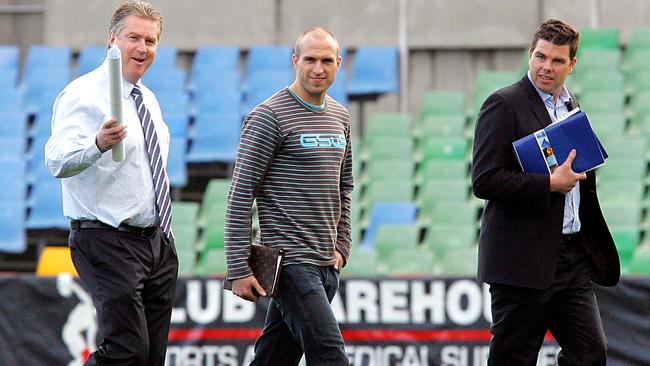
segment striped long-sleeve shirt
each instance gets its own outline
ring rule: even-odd
[[[286,253],[284,265],[307,263],[323,266],[335,264],[335,249],[347,260],[350,250],[350,206],[353,186],[349,112],[333,99],[327,95],[324,110],[320,111],[311,108],[285,88],[254,108],[245,119],[233,175],[226,215],[225,234],[226,256],[229,280],[253,275],[247,263],[251,242],[253,201],[256,200],[260,225],[260,232],[257,238],[258,244],[282,248]]]

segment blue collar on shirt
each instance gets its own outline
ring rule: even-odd
[[[324,110],[326,105],[325,100],[322,105],[318,105],[310,103],[306,101],[296,94],[291,88],[292,87],[287,87],[288,91],[297,99],[303,104],[312,109],[320,112]]]
[[[553,109],[559,107],[557,106],[565,105],[571,101],[571,97],[568,91],[563,84],[558,100],[554,104],[553,99],[553,95],[545,92],[538,88],[533,81],[531,77],[530,72],[528,72],[527,76],[531,83],[546,106]]]

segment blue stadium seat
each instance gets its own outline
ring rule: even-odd
[[[28,125],[27,115],[23,112],[11,109],[5,110],[0,109],[0,136],[10,137],[16,139],[27,139],[27,123]]]
[[[148,73],[153,72],[157,72],[161,70],[166,70],[175,69],[176,67],[178,56],[178,48],[171,46],[158,46],[155,59],[148,71]]]
[[[30,114],[36,114],[42,112],[51,112],[53,107],[54,102],[59,93],[64,89],[66,84],[61,85],[43,85],[39,86],[35,85],[31,85],[27,86],[23,95],[23,107],[24,111]]]
[[[3,222],[0,226],[0,252],[16,254],[23,253],[27,247],[27,242],[25,233],[24,202],[0,202],[0,222]]]
[[[26,163],[25,157],[17,158],[10,156],[2,156],[0,159],[0,182],[2,182],[2,188],[0,191],[0,204],[10,202],[18,202],[24,204],[27,197]]]
[[[18,139],[11,137],[0,135],[0,159],[8,158],[11,159],[25,159],[26,155],[27,147],[27,139]]]
[[[19,68],[20,50],[19,46],[15,45],[0,45],[0,68],[7,69],[13,69],[17,70]]]
[[[199,114],[196,118],[194,127],[195,133],[192,139],[189,152],[186,161],[195,163],[210,162],[221,162],[229,164],[234,162],[241,132],[241,116],[235,111],[227,111],[220,113],[211,113]]]
[[[53,67],[62,69],[65,68],[70,68],[72,57],[72,49],[69,47],[62,47],[38,45],[34,45],[29,48],[25,64],[25,70],[28,71],[33,68],[46,67],[48,68]]]
[[[242,95],[239,89],[235,87],[230,88],[221,88],[210,90],[194,96],[193,107],[194,116],[203,113],[210,113],[230,110],[240,112],[242,109],[241,101]]]
[[[44,110],[35,114],[34,120],[30,132],[29,130],[29,135],[34,138],[42,137],[49,137],[51,134],[51,130],[52,110]]]
[[[190,110],[189,107],[189,94],[184,91],[180,90],[168,90],[162,91],[155,92],[156,98],[159,104],[165,120],[168,114],[188,114]]]
[[[167,165],[167,170],[171,187],[181,188],[187,185],[188,179],[186,165],[186,152],[187,142],[186,138],[172,136],[169,149],[169,153]]]
[[[28,154],[26,155],[27,162],[26,181],[31,184],[39,181],[55,179],[50,174],[45,165],[44,151],[49,135],[38,135],[33,138]]]
[[[348,104],[348,100],[346,88],[346,75],[345,70],[342,66],[338,72],[334,83],[330,87],[327,92],[328,96],[329,95],[341,104],[345,106]]]
[[[169,129],[171,137],[183,138],[187,138],[189,133],[189,124],[190,116],[185,112],[179,112],[177,113],[164,113],[164,119]]]
[[[77,70],[77,76],[83,75],[95,69],[101,65],[104,61],[106,57],[107,53],[107,46],[89,46],[81,49],[79,56]]]
[[[0,87],[0,110],[9,111],[7,110],[21,111],[23,102],[22,99],[22,94],[19,89],[14,87],[8,88],[4,88]],[[2,76],[2,72],[0,70],[0,77]]]
[[[387,224],[412,224],[416,222],[417,210],[417,205],[413,202],[377,202],[372,207],[370,214],[369,222],[363,239],[362,246],[367,247],[373,246],[377,231],[380,225]]]
[[[155,69],[146,73],[143,78],[143,83],[153,91],[156,93],[163,92],[176,91],[176,92],[185,90],[186,75],[186,71],[182,69],[172,68],[168,69]]]
[[[18,69],[14,68],[4,68],[0,67],[0,93],[4,93],[6,89],[7,90],[11,89],[16,88],[17,84],[18,76]]]
[[[278,69],[273,71],[258,71],[250,75],[249,76],[246,81],[246,93],[244,107],[244,113],[248,113],[257,105],[281,89],[291,84],[294,78],[294,74],[293,70],[282,70]]]
[[[197,48],[193,63],[192,69],[197,70],[208,69],[214,71],[240,70],[239,69],[240,48],[233,46],[204,46]]]
[[[62,203],[61,182],[53,178],[49,180],[40,181],[34,184],[30,200],[30,212],[26,224],[27,229],[49,229],[53,228],[64,229],[69,229],[69,220],[63,216]]]
[[[398,49],[395,47],[361,47],[357,49],[349,81],[347,87],[347,91],[349,95],[372,95],[396,92],[398,91],[398,77],[399,73],[398,62]]]
[[[293,48],[284,46],[252,46],[249,50],[246,62],[246,75],[247,77],[258,71],[265,70],[271,70],[288,71],[293,72],[292,60]]]
[[[238,70],[233,71],[227,70],[222,71],[214,70],[201,71],[193,72],[191,87],[195,97],[199,96],[206,93],[218,92],[222,90],[241,92],[241,75]]]

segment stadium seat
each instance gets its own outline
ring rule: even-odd
[[[184,112],[171,112],[167,113],[163,112],[165,122],[169,129],[170,134],[172,138],[178,138],[187,139],[189,136],[189,129],[190,117],[186,111]]]
[[[638,227],[611,227],[610,229],[619,255],[622,267],[628,268],[631,262],[640,240],[641,232]]]
[[[246,58],[246,78],[259,71],[271,71],[290,72],[292,75],[294,71],[292,61],[293,48],[284,46],[260,46],[251,47]]]
[[[18,69],[10,68],[0,68],[0,93],[4,93],[6,91],[16,88],[18,79]]]
[[[430,275],[433,271],[434,256],[432,254],[426,247],[417,247],[415,248],[405,248],[397,251],[383,263],[380,263],[383,272],[392,276],[421,276]]]
[[[155,93],[166,92],[181,92],[185,91],[185,87],[187,72],[182,69],[173,68],[171,69],[158,69],[147,72],[142,79],[143,83]]]
[[[625,105],[625,94],[623,90],[590,91],[584,90],[579,100],[580,101],[581,109],[588,114],[596,112],[603,112],[624,113]],[[607,103],[603,103],[603,101],[607,101]]]
[[[415,249],[419,243],[420,229],[418,225],[414,224],[379,224],[377,230],[374,245],[379,261],[385,261],[387,260],[396,253],[403,250]]]
[[[233,85],[229,87],[219,88],[204,91],[199,94],[194,94],[193,105],[193,112],[195,116],[205,113],[218,113],[228,111],[232,111],[236,112],[241,116],[243,111],[242,104],[242,93],[237,85]]]
[[[594,112],[588,114],[589,120],[594,131],[601,141],[602,142],[611,136],[615,136],[622,137],[626,130],[626,116],[620,113],[612,112]]]
[[[191,84],[195,103],[197,102],[197,99],[205,98],[204,95],[236,94],[240,100],[242,92],[241,77],[239,71],[221,71],[209,70],[211,71],[198,72],[194,72]],[[204,107],[211,107],[208,105],[204,105]]]
[[[62,201],[61,182],[57,180],[40,181],[34,185],[30,200],[30,212],[26,224],[27,229],[59,229],[68,230],[70,226],[69,220],[63,215],[62,206]]]
[[[426,139],[433,136],[464,137],[466,120],[464,113],[457,113],[455,114],[429,114],[419,121],[417,127],[417,133],[420,139]]]
[[[584,28],[580,30],[580,49],[583,50],[594,48],[616,49],[620,49],[620,38],[621,30],[617,28]]]
[[[0,226],[0,252],[16,254],[23,253],[27,248],[27,243],[25,231],[25,205],[23,200],[10,200],[0,202],[0,221],[3,223]],[[3,190],[7,188],[3,187]]]
[[[363,144],[364,148],[362,152],[353,148],[353,154],[361,157],[361,160],[369,161],[378,160],[390,160],[390,159],[406,161],[413,159],[414,149],[414,140],[409,137],[401,137],[379,136],[368,140]]]
[[[0,109],[0,136],[3,136],[16,139],[20,139],[27,140],[27,131],[28,119],[26,113],[19,111],[10,109],[8,110],[4,110]]]
[[[473,225],[444,225],[433,222],[427,227],[426,234],[424,241],[425,246],[429,248],[436,257],[440,257],[448,250],[452,250],[456,248],[469,248],[475,246],[477,239],[477,228]]]
[[[399,84],[398,50],[397,47],[359,47],[355,54],[351,72],[350,79],[347,85],[347,93],[352,96],[373,95],[398,92]]]
[[[208,84],[202,81],[215,77],[217,80],[221,74],[236,74],[239,81],[239,60],[241,51],[239,47],[219,46],[203,46],[197,48],[192,64],[190,90],[204,89]]]
[[[160,44],[157,48],[155,60],[151,65],[147,73],[155,73],[160,71],[175,69],[176,67],[178,56],[178,48],[173,46],[160,46]]]
[[[650,27],[636,27],[631,30],[630,36],[628,40],[626,50],[629,51],[634,51],[640,49],[650,49]]]
[[[462,137],[452,138],[454,137],[448,137],[430,136],[420,142],[419,152],[421,160],[437,159],[442,160],[465,160],[468,153],[469,145],[468,141]]]
[[[373,248],[357,246],[353,244],[351,256],[346,265],[342,270],[341,274],[345,277],[362,276],[373,276],[377,274],[377,251]]]
[[[580,46],[580,55],[573,74],[579,78],[582,74],[592,72],[608,73],[609,72],[618,72],[621,68],[622,53],[620,49],[615,48],[609,49],[600,48],[582,49],[582,45]]]
[[[197,264],[194,271],[195,275],[204,276],[210,276],[218,274],[225,274],[227,270],[225,252],[223,249],[211,249],[201,253],[201,254]]]
[[[280,90],[292,83],[294,77],[294,73],[292,69],[278,69],[276,70],[260,70],[252,73],[247,76],[245,83],[244,113],[248,113],[256,106]]]
[[[186,186],[188,182],[186,163],[186,154],[187,140],[182,137],[176,137],[172,136],[169,148],[169,151],[167,167],[167,171],[171,187],[176,188],[181,188]]]
[[[334,82],[328,89],[327,94],[333,98],[339,103],[344,106],[348,106],[347,85],[346,87],[347,76],[344,67],[341,67],[337,73],[336,78]]]
[[[576,82],[576,87],[572,89],[575,90],[576,94],[581,95],[583,91],[587,92],[602,91],[621,91],[625,90],[625,83],[623,74],[618,71],[589,70],[581,73]]]
[[[36,267],[36,275],[41,276],[55,276],[65,272],[77,276],[77,272],[72,261],[69,247],[65,246],[45,246],[41,252]]]
[[[434,224],[443,225],[460,225],[464,227],[472,227],[476,228],[478,225],[478,210],[475,204],[470,201],[459,202],[447,201],[441,201],[431,206],[423,206],[420,211],[420,214],[418,219],[426,225]]]
[[[411,160],[395,159],[392,158],[388,159],[373,159],[366,162],[365,170],[361,177],[363,182],[368,182],[372,183],[382,179],[405,180],[410,181],[413,179],[415,167],[415,163]]]
[[[451,160],[429,159],[427,160],[423,160],[419,165],[416,174],[415,182],[420,185],[426,183],[424,182],[440,179],[467,179],[468,171],[468,163],[464,160],[459,159]]]
[[[435,257],[434,264],[434,273],[446,276],[466,276],[475,277],[477,272],[478,260],[478,251],[476,246],[450,249],[446,251],[439,257]]]
[[[98,67],[103,63],[106,58],[107,54],[107,46],[89,46],[83,47],[80,51],[77,66],[77,76],[80,76],[92,71]]]
[[[468,183],[468,179],[464,178],[457,178],[453,179],[435,179],[421,182],[420,191],[418,196],[418,200],[420,203],[420,207],[430,207],[442,201],[459,202],[463,202],[467,201],[469,193]]]
[[[227,200],[231,184],[231,179],[211,179],[207,185],[203,196],[198,221],[199,227],[205,227],[208,221],[208,217],[211,213],[219,210],[223,208],[223,212],[225,215],[225,208],[227,204]]]
[[[68,47],[62,47],[39,45],[31,45],[28,50],[24,68],[27,73],[31,69],[44,67],[45,68],[50,68],[61,69],[70,68],[72,57],[72,49]]]
[[[629,75],[628,80],[626,84],[626,93],[631,96],[634,96],[646,91],[650,91],[650,68],[646,69],[640,69],[632,74]]]
[[[643,91],[633,96],[631,99],[629,107],[630,111],[630,120],[631,126],[638,125],[643,120],[645,116],[650,114],[650,90],[646,91]]]
[[[371,208],[369,218],[369,222],[363,240],[362,246],[374,246],[376,234],[379,226],[386,224],[411,224],[415,223],[417,212],[417,208],[414,202],[376,202]]]
[[[430,90],[425,92],[421,99],[418,123],[419,124],[427,117],[433,115],[454,115],[463,114],[465,110],[465,93],[461,91]]]
[[[222,113],[211,113],[201,114],[197,116],[194,127],[195,133],[191,141],[189,152],[187,156],[187,161],[191,163],[214,162],[220,162],[228,164],[234,163],[241,132],[241,117],[238,112],[226,111]]]
[[[374,113],[369,118],[367,128],[364,139],[367,141],[378,137],[401,138],[411,138],[412,134],[411,117],[407,114],[385,113]]]
[[[19,46],[15,45],[0,45],[0,69],[13,69],[18,70],[20,65],[19,66],[20,56],[20,50]]]
[[[631,262],[629,268],[631,274],[635,274],[650,275],[650,245],[645,244],[637,247]]]

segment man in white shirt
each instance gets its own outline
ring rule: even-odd
[[[51,174],[62,179],[64,215],[71,220],[70,243],[72,259],[82,281],[91,295],[97,311],[98,327],[101,340],[98,349],[89,356],[86,365],[164,365],[165,355],[173,300],[175,295],[178,261],[170,227],[171,211],[168,177],[165,169],[170,137],[155,96],[140,80],[154,60],[162,27],[162,15],[150,4],[139,1],[129,1],[120,5],[112,15],[108,45],[117,44],[122,54],[123,120],[118,122],[110,113],[108,63],[70,83],[55,100],[53,109],[52,134],[45,148],[46,165]],[[114,162],[110,150],[119,141],[124,145],[124,160]]]

